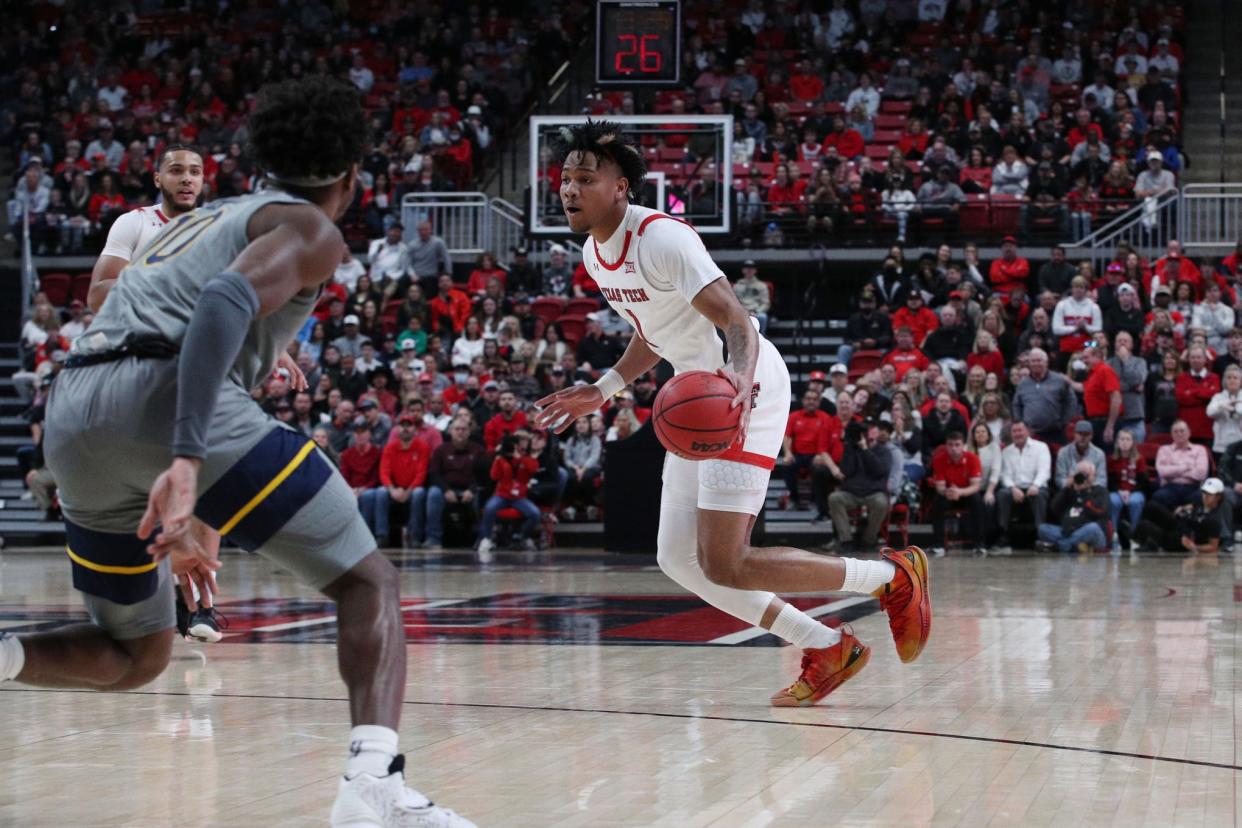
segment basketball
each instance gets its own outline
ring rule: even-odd
[[[709,459],[720,455],[732,445],[738,433],[742,407],[730,408],[737,391],[730,381],[715,373],[697,370],[679,374],[665,384],[656,397],[652,413],[655,433],[666,450],[686,459],[697,460]]]

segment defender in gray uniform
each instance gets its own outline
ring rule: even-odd
[[[321,78],[267,86],[249,121],[254,153],[274,185],[256,194],[213,202],[170,223],[126,268],[88,334],[78,338],[48,402],[44,451],[60,486],[74,586],[82,593],[93,624],[0,640],[0,678],[45,686],[119,690],[137,687],[158,676],[168,664],[175,628],[171,575],[187,575],[203,590],[212,590],[219,561],[192,529],[192,515],[222,535],[290,570],[338,603],[338,654],[351,706],[350,756],[332,813],[332,825],[417,825],[465,827],[473,824],[405,787],[396,736],[407,668],[396,571],[376,549],[349,486],[309,439],[266,415],[249,396],[305,321],[344,251],[335,223],[352,201],[365,139],[365,117],[353,87]]]

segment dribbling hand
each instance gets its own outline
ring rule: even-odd
[[[744,444],[747,435],[752,406],[752,394],[753,382],[744,381],[742,377],[727,367],[723,367],[716,370],[718,375],[728,380],[734,387],[737,393],[731,403],[730,408],[741,407],[741,413],[739,417],[739,430],[734,444],[740,446]]]
[[[563,433],[573,426],[574,422],[581,417],[594,413],[604,402],[601,392],[593,385],[582,385],[562,389],[535,402],[537,410],[534,423],[537,428],[546,428],[558,434]]]

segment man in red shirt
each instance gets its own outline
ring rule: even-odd
[[[939,326],[939,320],[936,314],[925,306],[924,299],[921,292],[917,288],[913,288],[907,293],[905,306],[897,309],[892,317],[892,326],[895,332],[899,327],[905,327],[909,329],[913,337],[912,344],[916,347],[922,347],[927,335]]]
[[[1161,282],[1167,284],[1174,288],[1177,281],[1182,280],[1188,281],[1195,285],[1197,298],[1201,298],[1204,287],[1201,271],[1193,261],[1185,257],[1179,240],[1173,239],[1168,242],[1166,256],[1157,260],[1154,266],[1155,275],[1162,277]],[[1170,264],[1175,264],[1175,272],[1171,275],[1166,275]]]
[[[847,129],[844,118],[839,115],[834,117],[832,130],[825,138],[823,142],[824,148],[835,147],[841,158],[849,161],[863,154],[865,150],[865,143],[863,137],[857,130]]]
[[[907,326],[903,326],[896,329],[895,336],[895,347],[883,357],[882,364],[892,364],[896,371],[896,378],[899,383],[910,368],[916,368],[921,371],[925,371],[931,362],[922,351],[914,347],[912,330]]]
[[[789,88],[796,100],[811,102],[818,100],[822,95],[824,88],[823,80],[813,71],[809,61],[803,60],[798,63],[796,70],[789,78]]]
[[[1030,265],[1028,260],[1017,255],[1017,239],[1012,236],[1005,236],[1002,242],[1002,257],[992,262],[989,272],[989,279],[994,293],[1003,296],[1016,287],[1020,286],[1025,288],[1030,272]]]
[[[1187,356],[1188,370],[1178,375],[1175,387],[1175,393],[1178,405],[1178,418],[1184,420],[1190,428],[1192,439],[1210,446],[1214,436],[1213,423],[1206,413],[1207,404],[1221,388],[1219,376],[1208,369],[1207,352],[1198,346],[1189,348]]]
[[[432,331],[444,334],[450,332],[454,334],[461,334],[471,313],[471,303],[469,297],[462,291],[456,288],[449,274],[441,274],[438,279],[438,294],[429,302],[430,326]]]
[[[819,518],[827,514],[827,494],[831,476],[829,464],[833,462],[832,449],[836,443],[836,457],[840,458],[842,426],[838,418],[820,410],[821,395],[819,391],[808,389],[802,396],[802,408],[789,414],[781,461],[785,468],[785,480],[789,501],[796,502],[797,509],[807,509],[806,504],[798,499],[798,474],[804,469],[809,470],[812,480],[812,499]]]
[[[488,451],[495,451],[505,436],[511,435],[518,430],[526,427],[528,422],[527,416],[524,412],[517,410],[516,396],[510,391],[504,391],[499,398],[499,412],[485,423],[483,431],[485,445]]]
[[[1083,399],[1085,415],[1092,424],[1096,445],[1107,453],[1111,453],[1115,426],[1123,412],[1121,386],[1119,378],[1113,368],[1106,363],[1100,349],[1096,347],[1086,347],[1081,357],[1086,365],[1088,374],[1083,383]],[[1088,344],[1094,346],[1094,342]]]
[[[933,454],[930,478],[935,490],[932,500],[932,513],[934,540],[933,555],[943,556],[946,544],[945,514],[948,509],[966,509],[969,516],[965,526],[965,535],[973,543],[976,556],[986,554],[982,544],[984,520],[983,502],[980,493],[982,482],[982,470],[980,460],[976,454],[965,451],[965,441],[962,433],[954,431],[948,434],[944,446]]]
[[[340,454],[339,470],[358,499],[360,513],[381,547],[387,545],[389,530],[389,500],[387,490],[380,485],[381,450],[372,444],[371,424],[360,415],[354,422],[353,429],[354,433],[351,445]]]
[[[425,540],[426,510],[426,480],[431,452],[426,442],[416,437],[418,419],[409,412],[400,414],[397,421],[396,438],[389,441],[382,451],[379,473],[380,481],[387,496],[385,508],[391,503],[409,503],[409,512],[403,546],[417,547]]]

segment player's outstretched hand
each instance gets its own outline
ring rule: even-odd
[[[306,377],[293,358],[286,352],[282,352],[277,361],[277,368],[285,370],[289,375],[289,381],[291,389],[295,392],[308,390],[308,383]]]
[[[604,401],[601,392],[593,385],[588,384],[562,389],[537,401],[536,406],[535,427],[549,429],[558,434],[567,431],[578,418],[589,415],[598,410]]]
[[[746,381],[737,373],[726,367],[722,367],[717,370],[718,375],[728,380],[734,387],[737,393],[731,403],[731,408],[741,406],[741,414],[739,420],[739,432],[735,445],[743,445],[748,432],[749,422],[751,415],[753,382]]]
[[[170,467],[157,478],[149,495],[148,506],[140,522],[137,533],[138,537],[144,540],[151,537],[157,524],[162,528],[148,551],[159,561],[168,554],[170,544],[177,544],[192,536],[193,511],[197,496],[197,473],[202,461],[179,457],[174,459]]]

